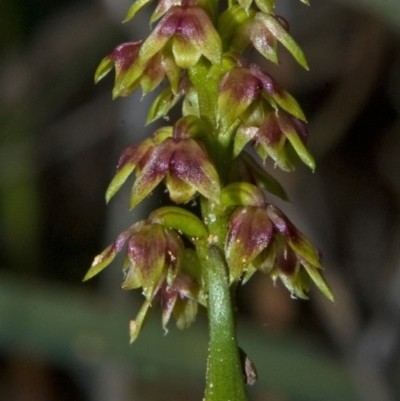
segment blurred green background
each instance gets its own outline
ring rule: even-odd
[[[120,291],[121,263],[116,262],[94,281],[82,284],[81,280],[94,257],[124,229],[161,202],[162,193],[158,193],[132,213],[128,213],[128,186],[106,208],[103,196],[121,151],[155,130],[155,125],[143,128],[151,97],[136,96],[111,101],[112,77],[95,86],[92,78],[99,61],[119,43],[144,37],[149,30],[147,9],[129,24],[120,24],[131,2],[127,0],[57,1],[45,0],[1,0],[0,5],[0,399],[15,401],[60,401],[202,400],[207,346],[206,318],[202,314],[188,331],[180,333],[170,324],[170,333],[164,337],[157,308],[136,344],[129,346],[128,321],[136,316],[142,298],[139,293]],[[400,327],[400,157],[400,2],[396,0],[314,0],[310,8],[294,0],[278,0],[278,12],[288,18],[292,33],[305,50],[312,71],[304,73],[281,48],[281,67],[277,68],[259,59],[260,64],[298,98],[309,118],[310,146],[318,162],[314,175],[301,166],[292,176],[273,171],[288,191],[292,203],[280,205],[323,252],[326,275],[335,292],[337,302],[333,306],[314,291],[310,302],[292,300],[279,284],[275,288],[267,277],[259,275],[239,290],[238,298],[239,343],[259,369],[259,381],[249,390],[251,401],[390,401],[400,399]]]

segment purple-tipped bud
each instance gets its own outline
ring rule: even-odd
[[[264,208],[260,207],[239,207],[232,215],[229,222],[229,229],[225,248],[230,272],[229,271],[231,283],[237,280],[262,250],[268,247],[274,233],[274,228]]]

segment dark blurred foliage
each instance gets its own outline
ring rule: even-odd
[[[4,0],[0,6],[0,399],[21,401],[80,400],[112,401],[139,399],[147,401],[201,399],[204,380],[206,336],[203,316],[189,331],[179,335],[174,329],[164,338],[156,311],[138,343],[128,347],[128,320],[136,315],[139,295],[120,291],[121,272],[117,263],[92,283],[80,282],[93,257],[123,229],[146,214],[150,204],[128,214],[127,195],[121,194],[106,207],[103,195],[122,149],[154,130],[154,125],[143,129],[149,99],[140,100],[140,95],[111,102],[111,78],[95,87],[92,75],[100,60],[118,44],[147,34],[147,20],[141,14],[132,24],[119,24],[130,4],[129,0],[65,1],[35,0]],[[292,32],[304,48],[312,71],[302,72],[283,50],[281,68],[263,65],[299,99],[309,117],[310,146],[318,161],[315,175],[303,168],[291,176],[274,171],[287,190],[293,203],[280,205],[323,251],[327,277],[337,295],[334,307],[313,292],[310,303],[292,300],[284,289],[260,274],[238,292],[240,343],[259,368],[260,380],[251,390],[251,400],[372,400],[387,401],[399,399],[400,347],[400,256],[398,251],[400,192],[400,88],[400,7],[396,0],[374,1],[313,1],[310,9],[295,0],[279,2],[279,12],[289,20]],[[149,201],[158,204],[162,195],[156,194]]]

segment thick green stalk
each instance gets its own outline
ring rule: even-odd
[[[217,246],[211,245],[206,252],[199,252],[201,257],[206,276],[208,291],[208,312],[210,337],[205,396],[205,401],[247,401],[243,370],[241,365],[236,336],[234,320],[227,268],[225,260]]]

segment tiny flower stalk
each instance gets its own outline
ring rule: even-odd
[[[148,138],[139,143],[135,142],[120,155],[115,175],[106,192],[106,202],[110,201],[125,182],[131,181],[130,209],[136,208],[159,185],[164,185],[174,206],[163,206],[151,212],[147,218],[137,222],[120,234],[114,242],[95,258],[84,279],[90,279],[109,265],[118,253],[125,252],[122,288],[126,290],[141,288],[145,300],[135,319],[130,322],[130,340],[134,342],[144,328],[150,308],[158,302],[161,306],[161,326],[167,333],[169,321],[174,319],[179,329],[187,329],[195,320],[199,306],[207,309],[210,338],[204,401],[247,401],[245,385],[254,383],[256,379],[255,367],[248,356],[239,347],[236,338],[232,296],[237,285],[246,283],[257,272],[262,272],[286,287],[293,298],[307,299],[312,283],[332,302],[334,295],[322,275],[321,254],[306,236],[294,226],[284,212],[268,201],[270,193],[287,201],[287,195],[279,182],[267,171],[266,161],[271,160],[274,167],[287,172],[293,171],[301,161],[313,171],[316,164],[307,146],[307,119],[298,103],[267,71],[269,63],[279,63],[280,44],[287,49],[301,66],[309,69],[304,54],[290,34],[288,21],[274,13],[275,0],[230,0],[224,11],[217,0],[159,0],[149,21],[155,25],[147,38],[121,44],[102,60],[95,74],[96,83],[115,69],[113,98],[128,96],[140,87],[144,96],[163,85],[148,113],[148,124],[167,115],[172,108],[181,103],[182,115],[174,124],[160,127]],[[247,49],[254,49],[267,59],[263,68],[247,60],[244,55]],[[125,22],[135,17],[151,0],[136,0],[128,11]],[[192,202],[201,204],[197,215],[191,211]],[[256,151],[251,154],[247,148],[251,146]]]

